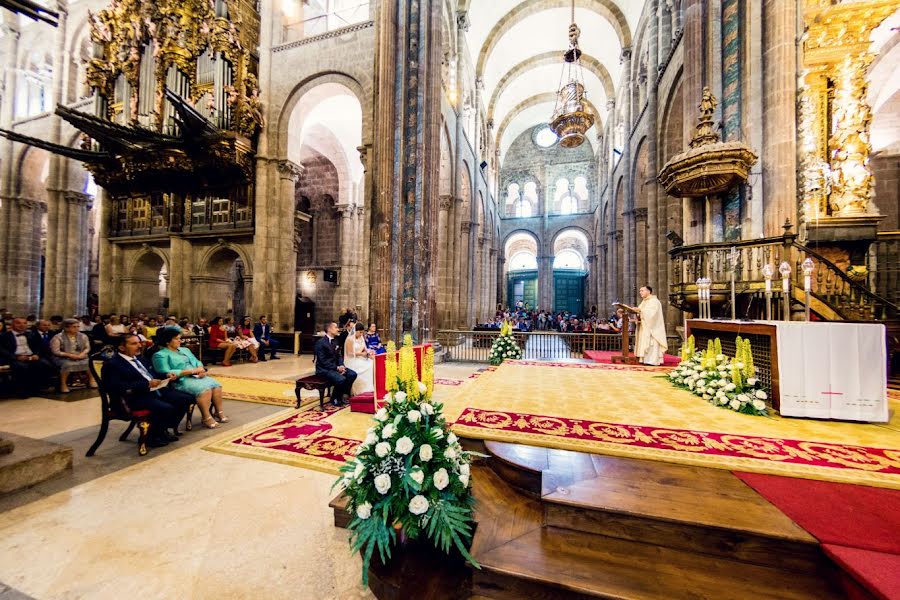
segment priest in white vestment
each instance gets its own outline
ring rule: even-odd
[[[664,354],[667,349],[666,331],[663,316],[663,308],[661,303],[653,293],[651,286],[647,285],[640,288],[641,303],[636,310],[641,315],[635,345],[635,354],[643,364],[652,365],[662,365],[664,360]]]

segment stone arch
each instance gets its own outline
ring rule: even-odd
[[[253,276],[253,264],[250,256],[242,246],[222,240],[218,243],[208,248],[203,254],[199,263],[201,273],[209,273],[215,265],[217,261],[217,256],[226,251],[230,251],[237,255],[242,261],[245,269],[244,274],[247,276]]]
[[[518,4],[495,23],[481,48],[477,62],[476,71],[477,76],[481,76],[484,72],[484,68],[490,55],[502,36],[519,22],[530,16],[537,14],[547,9],[545,0],[524,0]],[[575,0],[575,6],[579,8],[586,8],[599,14],[607,19],[616,33],[621,48],[627,48],[632,44],[630,28],[623,13],[613,0]]]
[[[552,51],[530,57],[518,63],[503,75],[495,87],[488,105],[488,120],[493,119],[496,103],[503,92],[516,78],[532,69],[542,66],[560,64],[559,51]],[[591,56],[583,56],[581,62],[584,68],[597,76],[600,80],[607,98],[615,98],[614,83],[606,66],[595,58]]]
[[[275,137],[276,155],[287,158],[288,134],[291,117],[298,102],[309,92],[320,85],[328,83],[336,83],[344,86],[352,92],[362,108],[362,140],[366,141],[372,139],[373,129],[371,111],[366,110],[366,95],[363,87],[358,80],[348,74],[337,71],[329,71],[314,74],[298,83],[288,95],[273,125]]]
[[[138,314],[142,313],[155,314],[163,309],[168,291],[169,257],[165,250],[152,246],[146,246],[143,250],[137,253],[131,263],[128,277],[125,281],[130,299],[127,308],[130,314]]]
[[[536,94],[523,100],[514,107],[504,118],[497,130],[497,134],[495,140],[496,147],[499,148],[506,130],[509,126],[515,117],[523,111],[533,106],[546,103],[554,104],[557,96],[555,92],[545,92],[540,94]],[[597,109],[589,100],[585,100],[586,105],[590,107],[595,116],[595,123],[592,127],[602,131],[603,124]]]

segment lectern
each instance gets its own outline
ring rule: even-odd
[[[639,358],[629,350],[629,331],[631,319],[629,315],[639,315],[639,312],[634,308],[621,303],[614,303],[613,306],[618,309],[622,309],[625,313],[623,316],[621,331],[621,354],[611,356],[611,362],[615,364],[623,364],[634,365],[639,364]]]

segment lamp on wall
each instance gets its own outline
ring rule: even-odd
[[[572,0],[571,11],[572,21],[568,29],[569,47],[564,56],[564,63],[554,111],[549,125],[552,131],[558,136],[560,145],[567,148],[577,147],[584,142],[586,132],[594,123],[595,118],[585,99],[584,77],[580,59],[582,52],[579,47],[580,28],[575,22],[575,2]]]

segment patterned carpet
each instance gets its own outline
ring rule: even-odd
[[[461,385],[437,385],[434,396],[444,404],[448,421],[455,421],[454,430],[461,436],[742,471],[783,475],[900,489],[900,395],[890,391],[892,422],[875,424],[749,416],[714,407],[694,395],[672,387],[658,369],[597,364],[511,361]],[[284,412],[274,418],[248,426],[237,438],[233,433],[215,443],[208,449],[337,473],[340,462],[351,453],[369,426],[371,416],[343,411],[299,411]]]

